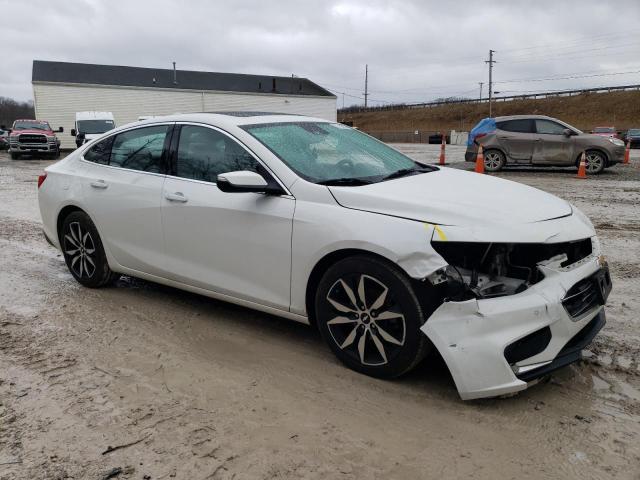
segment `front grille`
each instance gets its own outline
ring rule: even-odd
[[[26,144],[47,144],[47,139],[45,135],[33,134],[20,134],[19,137],[19,143]]]
[[[589,311],[596,307],[604,304],[611,289],[611,280],[607,267],[593,275],[580,281],[570,288],[562,302],[565,309],[572,318],[578,318]]]

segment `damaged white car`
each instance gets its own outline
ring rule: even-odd
[[[336,356],[350,368],[375,377],[391,378],[409,371],[433,348],[444,358],[463,400],[500,395],[525,389],[531,381],[577,359],[605,322],[604,305],[612,284],[592,224],[579,210],[560,198],[517,183],[453,169],[421,165],[367,135],[339,124],[301,116],[244,112],[159,117],[118,128],[47,168],[39,180],[39,201],[46,238],[62,251],[71,275],[88,288],[111,284],[123,273],[218,298],[317,326]]]

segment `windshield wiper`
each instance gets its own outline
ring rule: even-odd
[[[325,180],[316,183],[320,185],[335,186],[358,186],[370,184],[373,182],[359,178],[355,178],[343,177],[345,178],[340,178]]]
[[[380,180],[383,181],[406,176],[416,173],[424,173],[428,172],[435,171],[435,169],[431,167],[424,165],[415,166],[414,167],[401,169],[386,176]]]

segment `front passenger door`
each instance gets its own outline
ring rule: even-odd
[[[292,224],[295,202],[292,196],[278,196],[255,193],[225,193],[217,188],[217,174],[243,170],[257,171],[270,181],[276,181],[261,163],[232,137],[212,127],[197,125],[180,125],[177,147],[172,154],[172,176],[167,176],[163,190],[162,219],[168,268],[172,279],[183,283],[284,310],[289,310]]]
[[[574,144],[573,137],[564,135],[567,127],[553,121],[544,119],[535,119],[536,131],[536,138],[533,155],[533,163],[540,165],[574,165]]]

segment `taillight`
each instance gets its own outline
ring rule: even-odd
[[[38,181],[37,185],[39,189],[40,188],[42,184],[43,184],[47,177],[47,174],[45,173],[43,174],[38,176]]]

